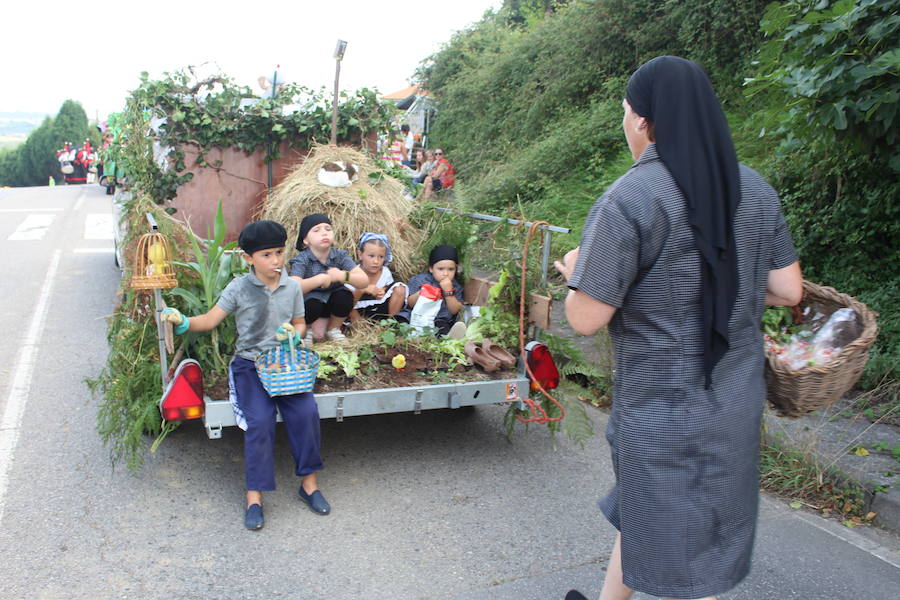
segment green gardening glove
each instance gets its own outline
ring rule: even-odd
[[[174,333],[180,335],[188,331],[190,324],[188,318],[187,318],[175,308],[167,307],[162,310],[161,320],[173,323],[174,327]]]
[[[295,347],[302,347],[302,338],[291,323],[287,322],[284,323],[276,330],[275,339],[281,342],[282,347],[284,351],[289,352],[292,343]]]

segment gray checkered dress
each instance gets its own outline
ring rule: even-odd
[[[579,259],[568,285],[618,309],[608,327],[615,346],[614,402],[607,429],[617,484],[599,504],[606,517],[621,532],[624,584],[657,597],[696,598],[717,594],[732,588],[748,574],[758,508],[758,449],[761,414],[765,398],[763,346],[760,327],[769,270],[788,267],[797,257],[774,190],[754,171],[741,165],[741,198],[734,225],[738,255],[739,289],[730,324],[730,348],[713,371],[711,390],[703,389],[700,260],[688,222],[685,200],[652,144],[633,167],[594,204],[585,223]]]

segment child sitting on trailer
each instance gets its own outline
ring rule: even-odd
[[[368,277],[368,285],[361,288],[348,287],[352,291],[355,303],[351,316],[351,321],[363,318],[380,320],[392,317],[400,311],[406,300],[406,285],[395,280],[388,266],[392,261],[391,249],[386,235],[376,233],[364,232],[360,237],[357,247],[359,266]]]

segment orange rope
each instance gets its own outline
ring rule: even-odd
[[[519,322],[519,335],[520,355],[526,370],[532,380],[538,387],[545,397],[559,408],[560,412],[559,417],[550,417],[539,402],[535,402],[528,395],[524,399],[532,416],[527,418],[520,415],[516,416],[517,420],[524,423],[536,422],[542,424],[562,420],[565,415],[565,410],[561,403],[548,393],[536,378],[527,361],[525,347],[525,309],[526,287],[527,263],[529,243],[540,225],[551,225],[546,221],[536,221],[531,224],[524,246],[521,267],[521,276]]]

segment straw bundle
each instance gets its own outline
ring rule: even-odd
[[[316,145],[311,148],[309,155],[277,186],[263,203],[260,218],[274,220],[284,225],[288,232],[288,243],[293,246],[298,236],[300,220],[308,214],[321,213],[328,215],[334,226],[334,248],[347,250],[356,259],[355,244],[363,232],[370,231],[387,235],[391,245],[393,262],[390,268],[397,278],[405,279],[423,269],[416,259],[418,248],[423,239],[423,233],[410,225],[407,218],[415,205],[404,197],[404,185],[392,177],[385,176],[373,185],[368,176],[383,171],[370,156],[352,148]],[[317,174],[325,164],[339,161],[359,167],[358,179],[347,187],[332,187],[319,183]]]

